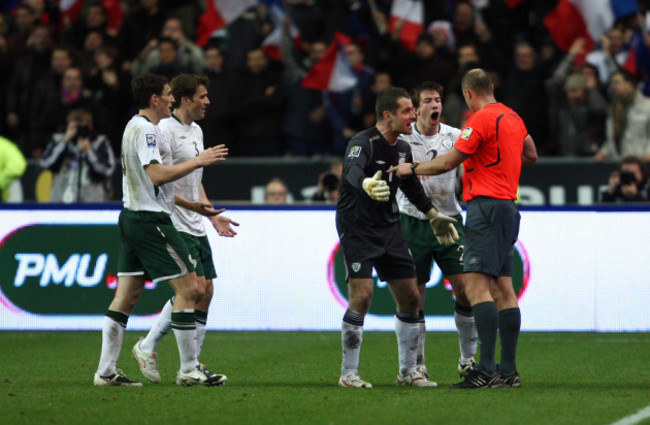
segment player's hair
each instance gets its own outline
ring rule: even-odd
[[[410,99],[408,92],[404,88],[391,86],[384,89],[378,94],[376,102],[375,110],[377,117],[377,121],[383,121],[383,112],[388,111],[395,115],[399,106],[398,102],[400,98],[405,98]]]
[[[484,70],[480,68],[476,68],[468,71],[462,78],[462,90],[469,89],[479,95],[489,95],[493,94],[493,83],[488,73]]]
[[[167,83],[167,79],[163,76],[150,73],[145,73],[134,78],[131,85],[132,89],[134,102],[137,109],[147,109],[150,105],[150,100],[152,95],[162,95],[164,87]]]
[[[436,82],[431,81],[423,82],[414,88],[411,92],[411,99],[413,104],[415,108],[419,108],[420,96],[423,91],[437,91],[440,96],[442,97],[444,93],[444,89],[442,85]]]
[[[209,81],[207,77],[188,73],[184,74],[181,74],[175,77],[170,81],[170,85],[174,99],[174,108],[179,107],[182,97],[187,97],[192,98],[201,84],[207,88]]]

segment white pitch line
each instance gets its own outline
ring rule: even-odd
[[[610,425],[632,425],[637,424],[645,419],[650,418],[650,405],[649,405],[632,415],[626,417]]]

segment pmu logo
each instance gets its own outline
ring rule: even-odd
[[[437,316],[450,316],[454,315],[455,297],[451,285],[444,277],[438,266],[434,264],[431,273],[431,278],[427,285],[424,309],[426,315]],[[332,251],[328,263],[328,278],[329,286],[333,296],[344,309],[348,307],[348,289],[346,280],[346,274],[342,251],[338,243]],[[513,286],[518,298],[522,296],[528,286],[530,265],[528,255],[522,243],[518,240],[515,245],[513,271]],[[374,283],[373,296],[369,312],[370,314],[391,316],[395,314],[395,302],[386,282],[381,282],[374,273],[373,278]]]
[[[13,310],[46,315],[104,315],[115,293],[119,245],[119,228],[115,225],[46,225],[40,224],[19,228],[5,237],[0,246],[0,301]],[[158,312],[164,303],[173,293],[167,284],[147,286],[133,314],[148,315]]]

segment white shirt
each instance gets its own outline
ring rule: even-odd
[[[402,134],[398,137],[410,143],[414,162],[425,162],[449,152],[460,134],[460,130],[445,124],[440,124],[440,131],[435,136],[426,136],[418,132],[415,123],[412,123],[413,131],[411,135]],[[453,216],[460,214],[462,210],[456,198],[456,169],[434,176],[418,176],[426,194],[438,210],[446,215]],[[400,212],[422,220],[426,219],[425,215],[416,208],[408,199],[401,190],[397,191],[397,199]]]
[[[123,199],[124,207],[133,211],[144,211],[172,213],[174,202],[174,190],[172,184],[165,184],[156,188],[145,171],[144,167],[154,162],[167,166],[171,165],[171,156],[168,139],[160,129],[143,116],[136,115],[127,123],[122,140],[121,156],[123,175]]]
[[[160,127],[170,138],[171,151],[173,164],[184,162],[198,156],[204,149],[202,128],[194,122],[190,125],[186,125],[174,116],[161,120]],[[174,205],[172,216],[172,221],[177,230],[196,236],[202,236],[206,235],[203,219],[201,215],[185,208]],[[193,202],[199,201],[203,168],[198,168],[189,174],[173,182],[175,193]]]

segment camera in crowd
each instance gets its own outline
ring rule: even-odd
[[[637,182],[635,174],[633,172],[626,170],[624,170],[619,173],[620,179],[620,183],[621,185],[625,185],[636,184]]]
[[[77,130],[76,135],[74,139],[75,141],[79,139],[80,138],[88,138],[90,135],[90,130],[88,126],[84,124],[80,124],[77,126]]]

